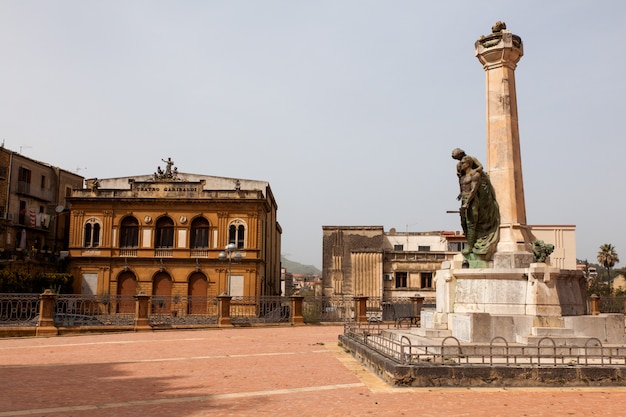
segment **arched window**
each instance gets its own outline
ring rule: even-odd
[[[90,248],[96,248],[100,246],[100,229],[101,227],[99,221],[95,218],[90,218],[85,222],[84,229],[84,234],[83,247]]]
[[[168,217],[160,217],[156,223],[155,246],[157,248],[172,248],[174,241],[174,223],[172,219]]]
[[[137,248],[138,246],[139,224],[137,219],[132,216],[128,216],[122,220],[120,230],[120,248]]]
[[[234,220],[229,226],[229,245],[230,243],[234,244],[237,249],[243,249],[245,246],[245,238],[246,232],[245,223],[240,220]]]
[[[198,217],[193,220],[191,226],[190,242],[190,246],[192,249],[209,248],[209,235],[210,227],[209,223],[206,219],[202,217]]]

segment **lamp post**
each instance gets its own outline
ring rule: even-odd
[[[228,273],[227,277],[228,281],[227,283],[228,287],[228,295],[231,295],[231,268],[232,262],[240,262],[242,258],[242,254],[240,252],[236,252],[236,245],[233,243],[229,243],[222,252],[218,255],[218,259],[223,262],[228,261]]]

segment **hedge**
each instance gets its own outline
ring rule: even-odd
[[[72,293],[73,276],[68,273],[28,273],[21,271],[6,270],[0,270],[0,293],[42,293],[45,289],[50,289],[57,293]]]

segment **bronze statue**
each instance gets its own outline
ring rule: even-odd
[[[546,243],[542,240],[537,240],[532,242],[532,247],[534,262],[545,263],[550,255],[554,250],[554,245],[552,244]]]
[[[467,245],[462,253],[468,261],[489,261],[495,251],[499,236],[499,228],[500,220],[499,209],[496,199],[495,192],[488,176],[483,170],[483,166],[476,158],[466,155],[463,150],[456,148],[452,153],[452,157],[460,161],[457,165],[457,175],[459,179],[460,194],[457,198],[461,201],[460,215],[462,227],[467,240]]]
[[[466,155],[465,151],[459,148],[455,148],[452,152],[452,158],[459,160],[457,164],[457,176],[460,178],[462,174],[461,169],[461,160],[466,156],[471,159],[471,165],[473,169],[481,170],[482,172],[483,168],[481,163],[475,158],[471,156]],[[459,198],[460,200],[460,195]]]

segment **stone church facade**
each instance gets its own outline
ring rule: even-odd
[[[86,188],[72,191],[69,243],[70,270],[75,278],[75,292],[85,294],[130,296],[141,292],[155,296],[189,296],[208,297],[225,294],[237,297],[280,294],[280,256],[282,231],[277,219],[277,205],[269,184],[263,181],[227,178],[178,172],[170,158],[164,171],[159,168],[156,173],[142,176],[87,180]],[[231,256],[223,257],[228,244]]]

